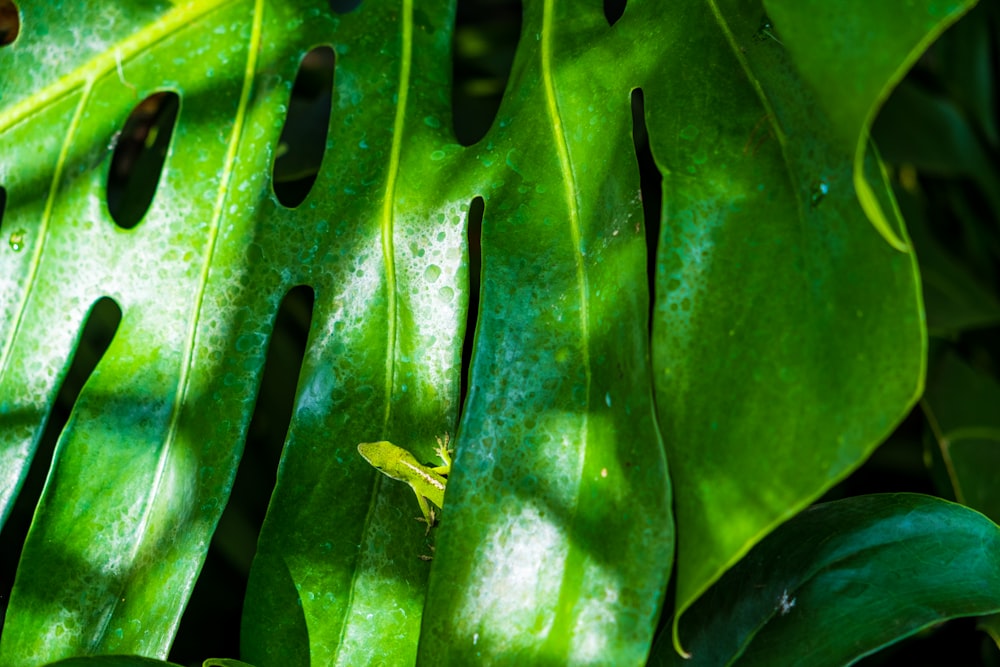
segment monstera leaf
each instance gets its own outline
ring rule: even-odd
[[[382,485],[356,451],[357,442],[390,439],[429,457],[435,436],[455,431],[468,288],[466,219],[471,200],[482,196],[484,277],[468,403],[435,566],[448,570],[429,601],[435,632],[479,638],[479,650],[504,651],[533,626],[549,629],[555,655],[584,656],[591,645],[562,630],[604,628],[599,646],[636,662],[647,650],[670,568],[673,536],[664,455],[654,422],[647,352],[645,250],[630,129],[630,91],[612,78],[581,78],[586,69],[557,70],[572,42],[610,33],[601,11],[556,17],[551,5],[532,18],[546,39],[527,43],[494,133],[467,150],[451,138],[448,99],[450,4],[366,3],[364,10],[342,16],[310,3],[224,2],[148,9],[125,20],[126,6],[102,10],[102,31],[68,59],[47,57],[93,20],[84,9],[22,7],[20,39],[5,54],[2,179],[8,198],[3,225],[20,239],[4,260],[4,498],[15,495],[82,320],[97,298],[112,297],[123,313],[118,333],[82,393],[64,432],[24,551],[0,646],[4,664],[30,664],[80,652],[165,655],[236,470],[274,314],[289,289],[306,284],[315,291],[314,316],[290,431],[247,594],[244,650],[250,661],[285,664],[414,660],[429,565],[415,557],[425,549],[405,489]],[[271,173],[292,82],[304,52],[325,43],[338,57],[326,155],[308,197],[292,210],[272,194]],[[137,101],[164,89],[179,95],[179,110],[153,203],[133,229],[117,226],[105,201],[108,146]],[[628,615],[635,624],[607,625],[604,620]],[[601,101],[592,111],[576,99]]]
[[[244,603],[242,658],[258,665],[441,663],[642,664],[654,636],[674,558],[674,504],[677,522],[677,616],[771,529],[800,510],[859,464],[903,416],[922,388],[924,339],[915,263],[866,132],[878,103],[928,40],[972,3],[924,0],[886,18],[858,0],[834,13],[817,1],[785,0],[759,3],[632,0],[612,26],[597,2],[525,1],[522,34],[507,90],[489,133],[472,147],[458,144],[451,129],[450,56],[455,4],[452,0],[338,2],[215,0],[197,3],[20,3],[17,38],[0,49],[0,230],[8,242],[0,259],[0,502],[5,518],[20,489],[89,310],[111,298],[122,320],[62,431],[21,558],[0,641],[0,664],[27,665],[93,653],[165,658],[238,467],[277,309],[291,289],[312,289],[314,306],[293,414]],[[356,452],[357,442],[387,439],[430,461],[437,436],[452,435],[457,455],[431,562],[409,489],[383,480]],[[167,96],[177,115],[139,143],[164,149],[149,202],[124,217],[107,181],[126,119],[147,101]],[[295,145],[290,92],[305,55],[319,48],[336,60],[319,167],[278,166]],[[661,216],[643,220],[643,201],[660,201],[655,179],[641,190],[633,137],[646,134],[663,181]],[[477,315],[470,313],[470,257],[482,255]],[[281,197],[281,184],[305,175],[313,182],[293,203]],[[463,379],[462,341],[474,332],[470,366]],[[655,251],[653,297],[647,286],[647,260]],[[646,225],[661,232],[656,248],[647,247]]]
[[[671,37],[672,56],[646,91],[650,107],[665,111],[658,124],[650,122],[651,147],[664,173],[663,231],[659,248],[653,334],[653,368],[659,419],[675,484],[678,539],[677,620],[705,589],[771,529],[804,508],[861,462],[898,422],[919,395],[923,383],[925,337],[914,260],[883,179],[875,154],[867,149],[867,131],[876,106],[932,37],[971,3],[925,3],[890,20],[862,2],[830,3],[812,2],[766,2],[768,16],[747,4],[719,2],[714,12],[691,6]]]

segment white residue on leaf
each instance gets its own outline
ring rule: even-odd
[[[786,615],[796,604],[796,598],[792,597],[789,597],[787,588],[782,593],[778,600],[776,609],[780,610],[782,616]]]

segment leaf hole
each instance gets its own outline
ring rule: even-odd
[[[275,194],[281,204],[288,208],[295,208],[305,200],[316,180],[325,151],[330,121],[335,57],[333,49],[329,46],[320,46],[309,51],[302,59],[293,86],[286,117],[272,168],[272,181]]]
[[[122,312],[116,301],[103,296],[95,302],[82,326],[77,345],[48,414],[28,471],[18,492],[8,520],[4,526],[0,538],[5,546],[0,552],[0,618],[4,618],[22,549],[53,460],[54,449],[83,387],[91,376],[110,345],[121,321]]]
[[[7,46],[15,41],[20,31],[20,18],[18,9],[15,3],[11,0],[0,0],[0,47]]]
[[[175,92],[164,91],[155,93],[145,98],[132,111],[121,130],[112,141],[114,151],[110,166],[107,185],[107,203],[109,212],[116,225],[123,229],[132,229],[141,221],[150,207],[160,179],[179,111],[179,97]]]
[[[179,627],[169,660],[181,664],[196,664],[207,655],[238,655],[242,605],[261,527],[275,483],[279,461],[293,412],[298,383],[313,315],[314,290],[307,286],[295,286],[285,295],[276,313],[260,387],[247,433],[245,448],[233,484],[231,494],[214,533],[206,559]]]
[[[627,0],[603,0],[603,6],[605,17],[608,22],[609,26],[613,26],[623,15],[627,4]]]
[[[329,7],[334,13],[341,14],[345,14],[356,10],[362,4],[362,0],[328,0]]]
[[[452,118],[454,132],[460,144],[467,146],[474,144],[483,138],[495,120],[510,74],[521,32],[522,6],[520,0],[458,0],[452,48],[453,58]]]
[[[654,304],[657,246],[660,233],[662,198],[662,176],[652,156],[648,132],[645,120],[644,93],[639,87],[632,91],[631,100],[633,145],[639,170],[640,182],[640,195],[642,204],[647,254],[647,277],[649,293],[650,315]],[[652,316],[648,319],[652,324]]]
[[[459,405],[464,406],[469,387],[472,357],[479,312],[482,266],[482,228],[485,206],[483,197],[475,197],[470,204],[467,221],[467,239],[469,251],[469,302],[466,317],[462,354],[462,362]]]

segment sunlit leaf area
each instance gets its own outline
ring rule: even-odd
[[[113,0],[101,4],[0,0],[0,664],[4,667],[263,667],[355,665],[999,666],[1000,617],[1000,1],[974,0]]]

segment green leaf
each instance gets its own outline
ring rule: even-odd
[[[928,335],[946,338],[955,336],[964,331],[989,327],[1000,323],[1000,302],[986,284],[974,274],[967,257],[962,261],[933,236],[926,213],[913,195],[904,192],[899,195],[900,207],[905,216],[914,249],[919,260],[922,289],[926,312]]]
[[[47,667],[182,667],[174,663],[139,656],[117,655],[94,656],[70,658],[52,663],[48,663]]]
[[[932,41],[975,4],[976,0],[923,0],[907,5],[905,12],[893,3],[872,3],[865,0],[848,0],[834,3],[821,0],[764,0],[764,5],[795,65],[816,96],[817,102],[829,120],[830,130],[838,145],[851,146],[853,154],[853,181],[861,206],[871,222],[888,243],[900,250],[906,250],[905,240],[898,234],[892,210],[887,210],[883,196],[874,190],[867,177],[865,165],[869,130],[879,108],[905,73]]]
[[[913,257],[887,245],[906,246],[876,155],[860,160],[868,119],[831,117],[828,94],[812,89],[817,70],[799,56],[791,9],[762,34],[760,7],[735,1],[704,5],[634,0],[612,28],[598,6],[547,0],[527,4],[513,74],[495,125],[478,145],[462,148],[452,135],[449,102],[453,1],[367,2],[348,14],[331,14],[326,3],[234,0],[190,5],[111,3],[91,40],[78,49],[78,27],[93,23],[85,8],[56,9],[25,3],[19,40],[0,52],[0,182],[9,194],[2,227],[11,233],[0,270],[0,414],[4,419],[2,507],[9,507],[23,479],[76,339],[76,328],[98,297],[112,296],[124,312],[119,332],[81,394],[60,440],[24,551],[0,644],[0,662],[15,666],[97,651],[165,656],[236,472],[276,309],[289,289],[307,284],[317,297],[293,417],[247,592],[242,656],[259,665],[486,662],[643,663],[662,604],[675,543],[663,440],[676,461],[680,613],[763,535],[856,466],[897,421],[920,390],[924,340]],[[181,96],[180,111],[151,209],[133,230],[118,229],[107,212],[105,179],[116,132],[139,100],[166,88]],[[313,190],[295,210],[276,202],[271,180],[313,171],[273,165],[293,79],[305,51],[329,43],[337,57],[329,137]],[[388,439],[431,461],[435,436],[456,435],[457,454],[431,564],[409,488],[382,480],[356,453],[357,442]],[[645,242],[632,141],[630,95],[643,87],[653,153],[664,174],[664,216],[650,347]],[[482,288],[466,405],[457,426],[462,343],[469,299],[467,215],[475,196],[484,199]],[[915,47],[897,56],[863,100],[867,114]],[[851,67],[823,83],[850,93]],[[856,54],[834,40],[825,58]]]
[[[650,665],[807,665],[814,667],[845,665],[912,634],[948,619],[1000,611],[1000,528],[974,510],[935,498],[913,494],[887,494],[855,497],[815,506],[775,530],[711,588],[682,619],[681,632],[693,657],[687,662],[675,654],[665,633],[658,640]]]
[[[1000,387],[994,379],[976,370],[964,362],[953,352],[948,352],[935,364],[921,405],[931,427],[931,433],[957,500],[983,513],[995,521],[1000,520],[1000,418],[995,407],[1000,403]]]
[[[930,425],[930,432],[935,450],[935,462],[941,466],[957,500],[983,513],[995,521],[1000,520],[1000,422],[995,409],[1000,402],[1000,387],[994,379],[971,367],[952,352],[948,352],[935,364],[921,405]],[[990,615],[980,620],[980,628],[989,633],[1000,647],[1000,615]]]
[[[240,146],[268,133],[275,110],[250,115],[250,78],[260,35],[237,3],[188,5],[167,11],[147,6],[133,14],[127,6],[106,7],[105,21],[83,48],[74,50],[78,26],[92,23],[85,11],[26,3],[18,42],[4,49],[0,125],[0,178],[9,195],[3,225],[23,238],[20,248],[4,248],[0,358],[2,413],[5,417],[3,504],[8,505],[23,478],[77,335],[76,328],[97,298],[110,294],[125,313],[116,337],[79,398],[62,435],[24,548],[0,644],[0,662],[7,665],[31,664],[83,653],[131,653],[164,658],[228,493],[250,412],[257,367],[264,356],[268,318],[283,291],[261,262],[249,265],[245,235],[257,220],[244,214],[266,188],[266,172],[252,163],[233,160]],[[115,226],[104,205],[111,138],[140,99],[169,86],[184,95],[184,108],[170,147],[171,161],[158,186],[157,197],[142,223],[128,233]],[[286,266],[294,254],[274,258]],[[246,354],[226,355],[236,347]]]
[[[674,34],[648,39],[672,46],[646,91],[652,149],[664,176],[663,228],[658,251],[653,336],[653,363],[659,421],[671,466],[678,531],[676,620],[717,578],[774,527],[796,514],[861,463],[907,412],[922,389],[925,340],[915,260],[874,231],[855,193],[854,158],[860,126],[848,138],[834,105],[852,94],[856,49],[866,52],[882,48],[838,27],[838,41],[818,40],[813,59],[821,53],[842,68],[826,79],[823,96],[798,71],[797,53],[782,46],[797,28],[797,9],[771,2],[773,27],[753,4],[718,2],[715,12],[675,7]],[[894,213],[896,209],[875,153],[865,164],[869,186]],[[858,6],[851,14],[851,30],[886,30],[879,16]],[[892,237],[906,238],[899,216],[892,218]],[[829,29],[822,12],[809,34]],[[680,651],[684,636],[674,637]]]
[[[75,51],[72,30],[55,29],[61,15],[29,6],[0,90],[17,89],[0,110],[0,179],[9,194],[4,224],[22,239],[4,264],[2,413],[13,436],[4,439],[8,503],[25,472],[75,340],[74,328],[97,297],[110,294],[123,309],[122,327],[81,394],[62,437],[27,541],[0,643],[0,662],[15,666],[97,651],[165,656],[236,471],[275,311],[290,288],[309,284],[317,298],[294,412],[244,604],[243,657],[259,665],[413,663],[431,567],[436,571],[426,598],[424,661],[459,659],[471,651],[496,661],[517,653],[569,664],[600,659],[639,665],[649,649],[670,571],[673,542],[669,479],[652,408],[644,238],[631,138],[630,82],[605,60],[634,40],[634,32],[611,32],[598,5],[583,13],[568,4],[536,3],[525,17],[526,38],[499,121],[479,145],[463,149],[451,137],[448,97],[453,2],[366,3],[350,14],[333,15],[324,3],[259,1],[155,7],[91,50]],[[475,196],[485,199],[483,286],[471,377],[437,550],[430,566],[417,557],[427,549],[409,489],[383,480],[356,452],[357,442],[390,439],[429,461],[435,435],[454,434],[468,293],[466,215]],[[325,42],[338,54],[328,148],[310,196],[294,211],[279,206],[269,181],[291,85],[303,52]],[[180,110],[152,207],[133,230],[116,229],[104,203],[110,142],[136,103],[163,87],[178,92]],[[41,52],[73,54],[73,61],[43,61]]]
[[[356,83],[360,113],[395,120],[393,147],[382,153],[360,153],[347,164],[360,173],[385,170],[384,157],[398,152],[398,166],[375,208],[392,208],[414,227],[464,221],[466,203],[478,195],[486,200],[483,233],[484,279],[470,388],[433,564],[417,559],[427,549],[409,488],[375,479],[377,494],[344,492],[343,463],[364,465],[354,451],[340,453],[325,470],[315,459],[315,442],[329,437],[324,429],[294,420],[251,580],[243,632],[245,657],[264,665],[280,654],[285,661],[412,662],[419,632],[427,661],[455,660],[471,647],[480,655],[504,656],[515,646],[564,663],[588,660],[592,642],[624,664],[642,662],[648,649],[669,571],[673,544],[668,480],[652,413],[646,356],[645,256],[631,146],[628,84],[593,80],[585,68],[555,72],[556,57],[568,63],[569,49],[552,45],[558,24],[577,44],[608,30],[599,12],[554,18],[537,11],[524,18],[544,35],[538,50],[523,49],[514,75],[519,82],[493,131],[474,149],[445,143],[436,128],[450,124],[440,91],[449,74],[444,58],[448,34],[420,29],[417,10],[405,3],[401,11],[368,4],[342,22],[348,55],[340,61],[338,75]],[[435,383],[450,377],[437,400],[455,400],[457,357],[434,363],[431,333],[415,335],[444,295],[461,295],[465,279],[439,280],[420,257],[406,284],[421,288],[416,298],[402,286],[396,358],[388,360],[403,390],[393,397],[387,438],[430,457],[431,436],[453,429],[447,422],[428,428]],[[373,333],[387,329],[383,303],[365,303]],[[595,103],[602,106],[602,134],[581,137],[570,128],[589,127]],[[385,418],[383,404],[373,400],[368,416],[353,404],[350,413],[373,425]],[[303,370],[304,386],[330,382],[322,365]],[[378,438],[378,431],[345,432],[337,447]],[[424,581],[431,566],[447,575],[431,581],[421,633]],[[335,144],[355,146],[358,129],[345,125]],[[633,544],[650,556],[637,562],[615,544]],[[372,377],[375,371],[353,368],[343,381]],[[345,396],[366,395],[366,382],[345,390]],[[369,485],[376,475],[366,466],[356,478]],[[441,348],[457,355],[459,347],[437,335]],[[412,106],[380,109],[372,103],[391,105],[394,97]],[[382,72],[395,72],[394,89],[387,89]],[[372,203],[361,201],[355,215],[367,216]],[[365,529],[359,554],[357,534],[341,525]],[[386,364],[384,353],[370,355],[372,364]],[[628,624],[608,624],[606,618],[629,618]]]
[[[497,123],[472,154],[488,168],[472,191],[485,197],[482,244],[483,284],[466,410],[461,423],[457,460],[449,483],[418,655],[422,664],[506,663],[516,659],[538,664],[643,664],[665,590],[673,548],[669,490],[661,442],[654,422],[647,353],[648,297],[645,286],[645,247],[631,129],[630,92],[646,72],[660,66],[647,47],[634,52],[635,71],[623,71],[611,57],[645,41],[648,19],[637,2],[635,20],[609,28],[598,5],[548,2],[526,4],[519,49]]]

